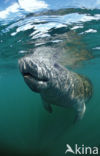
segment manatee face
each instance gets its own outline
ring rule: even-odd
[[[30,56],[23,57],[23,58],[19,60],[19,67],[21,72],[23,76],[25,81],[27,84],[32,90],[32,91],[36,92],[40,92],[49,88],[55,87],[57,83],[57,77],[61,78],[61,72],[62,70],[60,65],[52,60],[52,59],[43,58],[43,56],[41,57],[37,56],[39,57],[32,56],[34,55],[28,55]]]

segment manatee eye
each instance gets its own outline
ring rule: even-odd
[[[56,62],[54,65],[55,68],[59,68],[59,66]]]
[[[55,63],[54,66],[58,71],[62,72],[62,70],[61,66],[57,63]]]

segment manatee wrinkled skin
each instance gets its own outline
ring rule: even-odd
[[[87,100],[89,100],[92,95],[92,85],[90,81],[91,80],[89,80],[83,76],[69,70],[63,66],[58,62],[55,59],[55,57],[48,57],[45,55],[43,55],[43,51],[39,56],[38,53],[34,53],[30,55],[24,57],[19,60],[19,67],[22,74],[26,83],[31,89],[32,91],[40,93],[41,97],[43,100],[43,104],[46,110],[50,112],[52,112],[52,108],[51,104],[64,107],[73,107],[76,111],[77,112],[76,119],[81,119],[83,116],[85,112],[86,108],[85,104]]]

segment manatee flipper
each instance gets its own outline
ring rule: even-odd
[[[53,110],[52,109],[51,105],[42,100],[43,105],[46,111],[49,111],[47,112],[52,113]]]
[[[75,113],[77,113],[74,120],[74,123],[77,121],[82,119],[84,115],[86,108],[85,103],[84,102],[80,102],[79,108],[76,109],[77,112]]]

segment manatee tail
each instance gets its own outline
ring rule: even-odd
[[[85,103],[82,103],[81,102],[80,107],[77,111],[77,113],[75,117],[74,122],[75,123],[83,118],[84,114],[86,110],[86,108]]]

